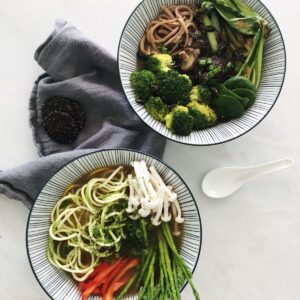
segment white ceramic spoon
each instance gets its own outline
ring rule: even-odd
[[[209,197],[214,198],[223,198],[227,197],[239,189],[243,185],[253,179],[260,176],[290,167],[294,164],[294,160],[291,158],[285,158],[279,160],[255,166],[249,167],[227,167],[215,169],[208,173],[204,178],[202,182],[202,189],[204,193]]]

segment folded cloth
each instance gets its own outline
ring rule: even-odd
[[[139,150],[161,158],[165,145],[165,139],[147,127],[136,115],[130,107],[121,89],[116,60],[103,49],[88,39],[76,28],[66,21],[58,20],[55,25],[55,29],[47,39],[36,51],[35,58],[39,65],[47,72],[40,76],[35,83],[31,94],[29,107],[30,115],[30,124],[33,131],[33,137],[41,158],[35,161],[13,169],[0,172],[0,192],[11,198],[22,200],[28,207],[32,205],[40,190],[47,181],[60,167],[77,157],[94,151],[98,149],[121,148],[129,148]],[[86,115],[86,124],[80,132],[74,143],[66,145],[53,142],[46,133],[42,125],[41,108],[45,100],[52,96],[61,96],[78,101],[84,108]]]

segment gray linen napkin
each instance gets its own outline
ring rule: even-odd
[[[40,190],[47,181],[60,167],[77,157],[94,151],[98,149],[121,148],[133,148],[160,157],[164,154],[165,140],[142,123],[130,107],[121,89],[116,61],[103,49],[88,39],[76,28],[68,22],[58,20],[55,25],[55,29],[45,42],[38,48],[35,54],[35,58],[38,63],[46,72],[37,79],[32,90],[29,107],[30,115],[30,124],[33,131],[33,137],[41,158],[35,161],[7,171],[0,171],[0,192],[11,198],[22,200],[28,207],[32,205]],[[64,145],[53,142],[47,135],[42,127],[41,108],[44,102],[48,97],[56,95],[71,98],[81,103],[85,110],[87,120],[77,139],[70,145]]]

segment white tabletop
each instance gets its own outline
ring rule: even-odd
[[[187,182],[195,196],[200,209],[203,227],[203,245],[198,266],[193,276],[203,300],[246,300],[250,299],[265,300],[297,300],[300,296],[299,272],[300,268],[300,171],[298,162],[300,161],[300,104],[297,86],[300,82],[299,59],[300,40],[297,35],[300,24],[300,13],[299,4],[293,0],[278,1],[266,0],[264,1],[276,18],[283,32],[287,48],[288,64],[287,78],[280,99],[269,116],[256,128],[241,138],[226,144],[210,147],[190,147],[169,142],[163,159],[176,169]],[[45,39],[52,29],[55,18],[59,17],[68,20],[78,27],[87,35],[116,55],[119,38],[127,18],[140,0],[42,0],[0,0],[0,154],[0,169],[10,168],[38,157],[28,124],[28,99],[33,82],[42,71],[33,59],[33,54],[38,45]],[[28,210],[20,203],[0,195],[0,299],[19,300],[40,300],[49,298],[39,286],[32,273],[27,259],[25,243],[25,233]],[[210,200],[201,193],[200,183],[205,173],[215,167],[224,166],[253,164],[273,160],[290,155],[297,161],[295,167],[261,178],[244,187],[230,198],[222,200]],[[191,290],[187,287],[183,294],[183,300],[192,300]]]

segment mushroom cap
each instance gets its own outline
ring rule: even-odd
[[[184,218],[180,217],[176,216],[178,217],[175,217],[175,221],[178,223],[184,223]]]
[[[191,71],[194,67],[200,54],[200,49],[188,48],[184,49],[186,50],[180,52],[179,55],[181,59],[181,69],[183,72],[187,72]]]
[[[143,208],[140,208],[138,211],[139,215],[142,217],[146,217],[150,215],[151,211]]]
[[[170,222],[171,220],[171,216],[172,218],[171,214],[170,214],[166,216],[165,217],[162,213],[161,218],[161,220],[164,222]]]
[[[157,209],[161,203],[161,200],[157,198],[150,201],[147,201],[144,197],[141,202],[141,206],[145,209],[147,210],[149,209],[154,210],[152,209]]]
[[[137,214],[138,215],[129,215],[129,218],[133,220],[136,220],[140,218],[141,217]]]
[[[161,224],[161,220],[156,220],[154,217],[153,219],[152,217],[151,222],[154,226],[159,226]]]
[[[136,209],[132,207],[128,207],[125,209],[128,214],[129,212],[129,214],[134,212]]]

